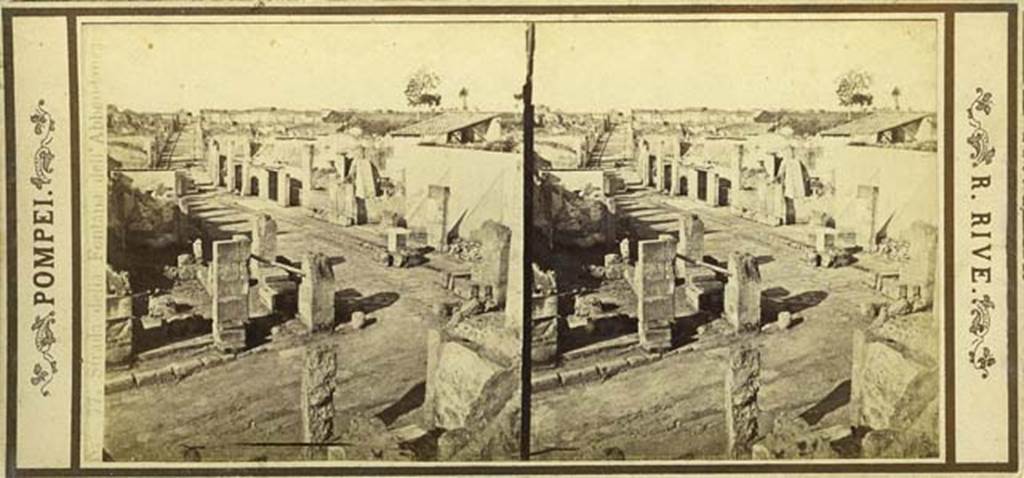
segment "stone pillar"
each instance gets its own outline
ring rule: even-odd
[[[675,281],[674,268],[675,246],[674,241],[664,239],[640,241],[638,245],[638,259],[636,267],[636,290],[638,297],[638,333],[641,347],[648,351],[668,350],[671,346],[671,329],[675,311],[674,297],[675,293]]]
[[[133,297],[129,295],[122,296],[108,295],[106,302],[106,364],[115,366],[128,365],[134,361],[135,356],[136,336],[141,328],[140,321],[134,316]]]
[[[679,223],[679,236],[676,246],[676,254],[680,255],[695,261],[703,261],[704,255],[704,225],[698,215],[690,213],[680,214]],[[675,261],[677,278],[688,278],[701,271],[702,267],[677,257]]]
[[[640,178],[642,186],[647,187],[652,184],[652,179],[650,176],[650,152],[645,140],[641,139],[637,150],[636,162],[638,170],[637,173]]]
[[[302,181],[304,192],[312,191],[313,187],[313,177],[314,161],[316,152],[316,148],[314,144],[308,144],[305,156],[303,159],[303,177]],[[308,197],[308,193],[303,195]]]
[[[281,206],[286,207],[290,206],[290,174],[283,170],[278,171],[278,190],[277,188],[278,204]]]
[[[713,207],[716,207],[720,205],[719,192],[719,174],[713,170],[709,170],[707,174],[707,204]]]
[[[448,203],[450,195],[450,191],[449,187],[437,185],[430,185],[428,188],[428,194],[426,208],[427,220],[426,218],[427,245],[438,251],[442,250],[447,246],[448,234]]]
[[[728,264],[729,278],[724,290],[725,314],[727,319],[735,330],[742,332],[759,330],[761,323],[761,277],[755,257],[750,254],[733,251],[730,255]]]
[[[633,259],[630,239],[625,238],[620,241],[619,246],[620,256],[623,262],[627,264],[632,263]]]
[[[743,144],[737,144],[737,153],[736,158],[733,164],[733,180],[732,189],[735,191],[739,191],[743,189],[743,168],[744,164],[745,148]]]
[[[665,172],[665,166],[667,163],[667,159],[665,155],[664,148],[659,148],[659,150],[655,162],[655,167],[656,189],[660,192],[665,190],[668,184]]]
[[[259,198],[270,201],[270,175],[269,170],[262,168],[259,171],[260,179],[260,185]]]
[[[262,213],[252,219],[252,254],[258,257],[271,261],[275,260],[277,253],[277,243],[276,239],[277,229],[276,221],[268,214]]]
[[[252,195],[251,180],[252,171],[251,170],[251,159],[247,158],[241,162],[242,168],[242,177],[240,194],[243,196],[248,196]]]
[[[310,332],[318,332],[331,329],[334,325],[335,307],[335,300],[334,274],[327,257],[321,253],[314,253],[305,255],[302,264],[303,277],[299,285],[298,298],[298,310],[300,319]]]
[[[699,199],[698,193],[699,187],[698,188],[699,178],[699,170],[696,168],[690,168],[688,171],[687,187],[688,197],[695,200]]]
[[[682,194],[680,180],[682,172],[682,159],[680,153],[680,138],[674,137],[668,140],[668,156],[670,163],[670,170],[668,187],[672,196],[678,196]]]
[[[217,187],[219,185],[220,175],[220,167],[219,163],[220,151],[213,139],[209,139],[206,143],[206,152],[205,150],[209,178],[213,187]]]
[[[785,224],[788,216],[786,199],[784,195],[783,184],[772,182],[765,185],[763,198],[764,204],[765,215],[769,220],[772,225],[780,225]]]
[[[558,295],[534,294],[532,298],[531,331],[531,362],[536,365],[553,365],[558,362],[560,341],[559,320],[557,307]]]
[[[750,458],[752,446],[758,437],[758,418],[759,414],[758,399],[760,384],[761,360],[760,351],[748,345],[741,345],[730,352],[730,357],[725,376],[725,400],[727,443],[727,455],[731,458]]]
[[[211,264],[211,289],[213,313],[212,328],[215,345],[224,352],[234,352],[244,349],[246,344],[245,328],[249,317],[249,274],[248,263],[250,255],[250,240],[242,236],[236,236],[232,239],[213,242],[213,252]]]
[[[334,421],[335,417],[334,398],[336,388],[337,366],[337,354],[330,346],[311,346],[306,349],[301,379],[302,421],[303,442],[309,444],[327,444],[334,436]],[[305,459],[321,460],[326,458],[327,447],[308,445],[305,449]]]
[[[481,259],[471,267],[471,277],[474,282],[484,286],[491,286],[494,300],[499,306],[505,303],[509,266],[509,257],[512,233],[510,228],[496,222],[487,220],[477,232],[481,243],[480,253]]]
[[[902,268],[900,280],[912,288],[919,287],[921,298],[928,304],[932,304],[934,297],[934,288],[936,268],[938,237],[937,227],[920,221],[916,221],[911,224],[909,235],[909,261]]]
[[[875,240],[875,236],[877,232],[876,225],[877,202],[878,198],[879,190],[878,186],[863,185],[858,186],[853,208],[853,218],[857,244],[864,250],[870,252],[874,252],[876,245]]]
[[[202,263],[204,259],[204,250],[202,240],[197,238],[192,243],[192,252],[193,256],[197,263]]]

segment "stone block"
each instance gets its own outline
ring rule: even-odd
[[[598,368],[594,366],[573,370],[560,372],[561,382],[564,386],[568,386],[586,383],[600,379],[600,374]]]
[[[104,390],[106,394],[110,394],[115,393],[133,388],[136,386],[134,374],[127,373],[125,374],[106,381]]]
[[[388,252],[395,253],[400,251],[408,247],[408,243],[411,233],[408,229],[404,228],[393,227],[386,230],[387,238],[387,248]]]
[[[190,359],[172,365],[172,369],[174,374],[179,380],[191,375],[203,367],[203,363],[198,359]]]
[[[663,240],[640,240],[638,247],[639,251],[634,285],[638,296],[638,329],[640,344],[645,350],[663,350],[671,347],[671,337],[666,338],[660,330],[671,326],[674,319],[675,307],[674,301],[675,289],[675,275],[674,268],[675,246],[674,241]]]
[[[310,332],[330,331],[333,327],[335,316],[335,280],[333,270],[326,256],[321,253],[307,254],[302,263],[303,276],[299,285],[298,298],[298,310],[300,319]]]
[[[754,441],[758,438],[758,420],[760,412],[758,404],[758,395],[760,387],[761,363],[760,351],[750,346],[740,346],[731,351],[725,374],[725,398],[727,445],[727,454],[733,458],[750,458]]]
[[[306,348],[301,380],[301,394],[302,438],[305,443],[328,443],[334,436],[334,423],[335,413],[334,400],[338,364],[335,350],[329,346],[316,346]],[[321,459],[323,450],[318,448],[307,448],[307,458]]]
[[[428,376],[428,381],[432,378],[434,383],[428,385],[428,389],[433,389],[435,404],[435,426],[444,429],[462,428],[466,425],[478,402],[484,399],[488,386],[502,370],[502,367],[469,348],[457,342],[441,342],[437,365],[432,377]]]
[[[531,388],[532,392],[541,392],[558,388],[561,385],[560,378],[555,372],[535,378],[531,382]]]
[[[728,267],[729,278],[724,291],[724,309],[726,318],[736,331],[754,331],[759,330],[762,324],[761,313],[761,278],[756,259],[750,254],[733,251],[730,255]]]

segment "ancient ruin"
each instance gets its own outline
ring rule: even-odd
[[[938,352],[933,338],[940,322],[934,307],[939,256],[935,113],[877,107],[849,112],[834,107],[763,109],[763,104],[735,108],[713,108],[701,95],[714,95],[711,84],[696,88],[690,80],[668,87],[654,79],[664,78],[665,58],[677,58],[680,78],[696,66],[676,51],[694,40],[678,31],[646,24],[659,38],[678,38],[672,48],[640,42],[629,34],[621,37],[631,51],[659,51],[659,62],[632,62],[628,82],[611,65],[588,64],[589,110],[577,103],[537,105],[530,245],[534,285],[531,298],[531,460],[662,460],[935,457],[934,384],[939,376],[930,357]],[[803,57],[765,68],[764,72],[714,80],[748,100],[750,79],[813,67]],[[566,48],[611,48],[605,38],[566,25],[551,28],[573,41]],[[731,57],[707,58],[697,70],[732,71]],[[779,100],[795,93],[770,80],[760,87]],[[699,101],[692,104],[671,104],[670,96]],[[567,42],[556,34],[548,42]]]
[[[116,461],[368,461],[507,460],[520,458],[522,305],[522,119],[519,111],[481,112],[446,106],[440,109],[303,110],[283,108],[217,109],[156,113],[109,107],[108,255],[104,447]],[[373,69],[354,73],[370,84],[378,82]]]

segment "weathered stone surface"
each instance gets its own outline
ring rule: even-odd
[[[675,312],[675,277],[674,268],[675,246],[674,241],[664,240],[647,240],[638,242],[639,251],[635,277],[638,300],[638,333],[641,347],[649,351],[665,350],[671,347],[671,328]]]
[[[215,345],[223,351],[236,351],[244,349],[245,345],[244,327],[249,317],[249,274],[248,263],[250,255],[250,241],[243,237],[213,242],[213,257],[211,263],[211,285],[213,308],[213,333]]]
[[[302,425],[303,441],[307,443],[327,443],[334,435],[334,397],[336,389],[337,363],[337,354],[332,348],[324,346],[306,348],[301,380]],[[324,459],[327,450],[323,447],[309,446],[306,450],[307,459]]]
[[[273,218],[267,214],[258,214],[252,221],[252,254],[261,258],[268,260],[274,260],[277,255],[277,225]]]
[[[742,345],[731,351],[725,375],[725,398],[727,445],[727,454],[734,458],[750,458],[752,445],[758,436],[758,418],[760,411],[758,404],[758,395],[760,387],[761,363],[760,351],[748,345]]]
[[[532,337],[531,344],[531,360],[533,364],[540,365],[550,365],[558,361],[559,337],[559,320],[557,316],[543,318],[533,318],[532,328],[531,333]]]
[[[448,206],[450,194],[450,190],[447,186],[431,185],[428,188],[427,200],[425,205],[426,217],[426,239],[427,245],[437,250],[443,250],[448,243]]]
[[[923,433],[923,440],[938,444],[938,326],[933,315],[929,313],[916,313],[877,321],[863,332],[854,334],[851,386],[851,406],[857,424],[877,430],[890,429],[902,432]]]
[[[729,279],[725,286],[724,295],[724,302],[725,316],[735,330],[740,331],[758,330],[761,325],[761,275],[755,258],[750,254],[738,252],[734,252],[730,254],[728,266]]]
[[[861,441],[861,458],[886,459],[904,459],[914,457],[937,457],[939,453],[936,442],[928,434],[919,432],[885,429],[883,430],[873,430],[868,432]]]
[[[112,365],[122,365],[130,363],[134,360],[135,355],[136,331],[141,328],[138,319],[128,316],[129,317],[111,318],[106,321],[106,363]]]
[[[386,230],[387,238],[387,251],[391,253],[395,253],[405,249],[408,245],[408,240],[412,232],[405,228],[393,227]]]
[[[840,456],[832,449],[830,437],[823,432],[811,430],[803,419],[783,413],[775,417],[771,432],[753,447],[751,458],[758,459],[834,459]]]
[[[686,278],[703,272],[702,268],[692,261],[703,261],[704,255],[704,224],[696,214],[682,214],[679,219],[679,238],[676,244],[676,254],[683,256],[690,261],[680,258],[675,259],[677,277]]]
[[[315,253],[306,255],[302,263],[302,270],[304,275],[299,285],[298,298],[298,310],[300,319],[310,332],[317,332],[331,329],[334,322],[335,310],[334,295],[335,291],[333,270],[327,257],[321,253]]]
[[[487,219],[473,235],[481,244],[480,250],[481,260],[474,264],[471,269],[471,279],[480,285],[491,286],[493,299],[499,306],[504,304],[509,276],[509,257],[512,233],[509,227]]]
[[[328,220],[333,223],[345,226],[359,224],[361,217],[359,204],[359,200],[356,195],[356,190],[355,185],[349,182],[332,182],[328,188],[329,202],[330,208],[328,216]]]
[[[499,365],[485,358],[466,346],[456,342],[443,342],[440,346],[437,366],[433,374],[434,384],[433,391],[435,403],[435,425],[440,428],[449,429],[464,428],[477,402],[486,392],[486,387],[491,380],[495,378],[502,369]]]

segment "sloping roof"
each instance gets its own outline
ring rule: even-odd
[[[490,120],[499,115],[492,113],[460,112],[446,112],[417,123],[395,130],[390,133],[394,136],[432,136],[445,134],[471,127]]]
[[[823,136],[850,136],[874,134],[896,128],[932,116],[933,113],[889,111],[884,112],[876,112],[862,118],[836,126],[820,133]]]

